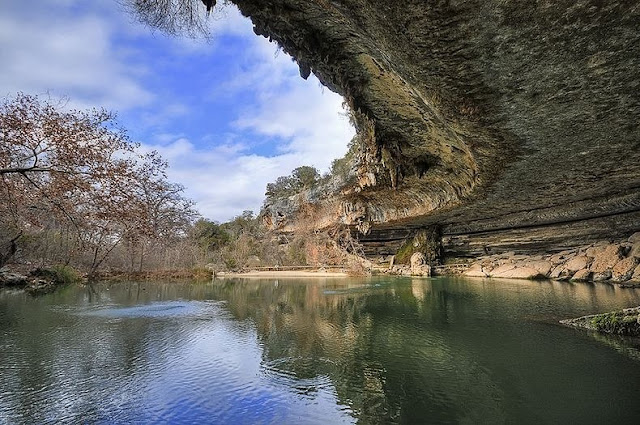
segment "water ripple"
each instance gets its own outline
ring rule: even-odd
[[[178,301],[172,301],[168,302],[156,302],[145,305],[138,305],[130,307],[107,307],[91,308],[81,311],[75,313],[82,316],[87,316],[111,318],[173,318],[183,316],[194,316],[203,312],[206,306],[205,303]]]

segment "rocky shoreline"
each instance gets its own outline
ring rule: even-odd
[[[633,287],[640,286],[640,231],[625,240],[618,242],[601,241],[584,247],[567,250],[557,253],[537,256],[519,255],[512,252],[498,255],[481,257],[474,261],[467,270],[462,273],[464,276],[475,277],[564,280],[588,282],[605,282],[614,284],[624,287]]]
[[[86,283],[90,281],[129,281],[178,279],[209,279],[213,276],[211,271],[203,269],[167,270],[153,271],[131,272],[116,271],[102,272],[94,275],[92,279],[87,276],[81,276],[71,269],[63,267],[40,267],[33,269],[23,266],[10,269],[6,267],[0,269],[0,288],[19,289],[35,296],[51,293],[64,286],[71,283]]]
[[[586,246],[567,250],[552,254],[542,254],[534,256],[517,254],[513,252],[481,257],[469,264],[446,265],[437,267],[431,267],[427,257],[418,251],[412,255],[408,264],[394,264],[393,257],[389,265],[376,267],[368,261],[368,267],[378,272],[391,275],[428,277],[433,275],[460,274],[469,277],[480,277],[522,279],[548,279],[564,281],[593,282],[602,282],[615,284],[621,287],[640,287],[640,232],[636,232],[626,240],[618,242],[602,241]],[[58,275],[55,270],[45,269],[37,269],[21,274],[4,269],[0,269],[0,287],[22,288],[35,294],[51,292],[65,282]],[[144,280],[162,278],[188,278],[201,277],[204,271],[208,277],[212,274],[209,270],[176,270],[132,273],[105,273],[98,276],[98,280]]]
[[[57,270],[44,268],[37,268],[25,273],[11,271],[5,267],[0,270],[0,288],[4,287],[8,288],[21,289],[33,296],[50,293],[71,282]]]

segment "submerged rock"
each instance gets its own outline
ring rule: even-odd
[[[640,307],[636,307],[614,312],[584,316],[578,318],[559,321],[564,325],[607,333],[628,336],[640,336]]]

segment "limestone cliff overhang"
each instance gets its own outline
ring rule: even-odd
[[[244,14],[252,19],[256,34],[274,39],[298,61],[303,78],[313,72],[327,87],[342,94],[360,116],[359,131],[371,131],[371,137],[363,138],[371,178],[361,191],[343,199],[374,225],[369,238],[384,240],[388,235],[435,223],[443,227],[443,234],[469,247],[476,235],[498,235],[526,229],[543,230],[536,238],[557,245],[640,230],[640,5],[634,1],[519,1],[489,0],[473,1],[283,0],[265,1],[233,0]],[[498,244],[513,233],[490,243]]]

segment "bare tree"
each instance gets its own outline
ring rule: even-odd
[[[136,16],[140,22],[151,27],[172,35],[184,35],[195,38],[198,37],[208,37],[210,33],[207,19],[209,14],[216,4],[216,0],[120,0],[122,4]],[[222,2],[226,4],[227,0]]]
[[[0,105],[0,225],[2,229],[0,245],[0,267],[16,253],[21,234],[41,232],[53,220],[73,230],[85,256],[84,260],[90,272],[95,272],[120,242],[130,234],[162,236],[167,227],[175,228],[179,220],[190,221],[195,213],[191,208],[192,204],[181,196],[182,187],[166,181],[166,163],[154,152],[143,155],[137,152],[137,145],[131,142],[124,131],[116,125],[113,114],[103,110],[84,111],[66,110],[57,104],[20,93],[15,98],[7,98]]]

